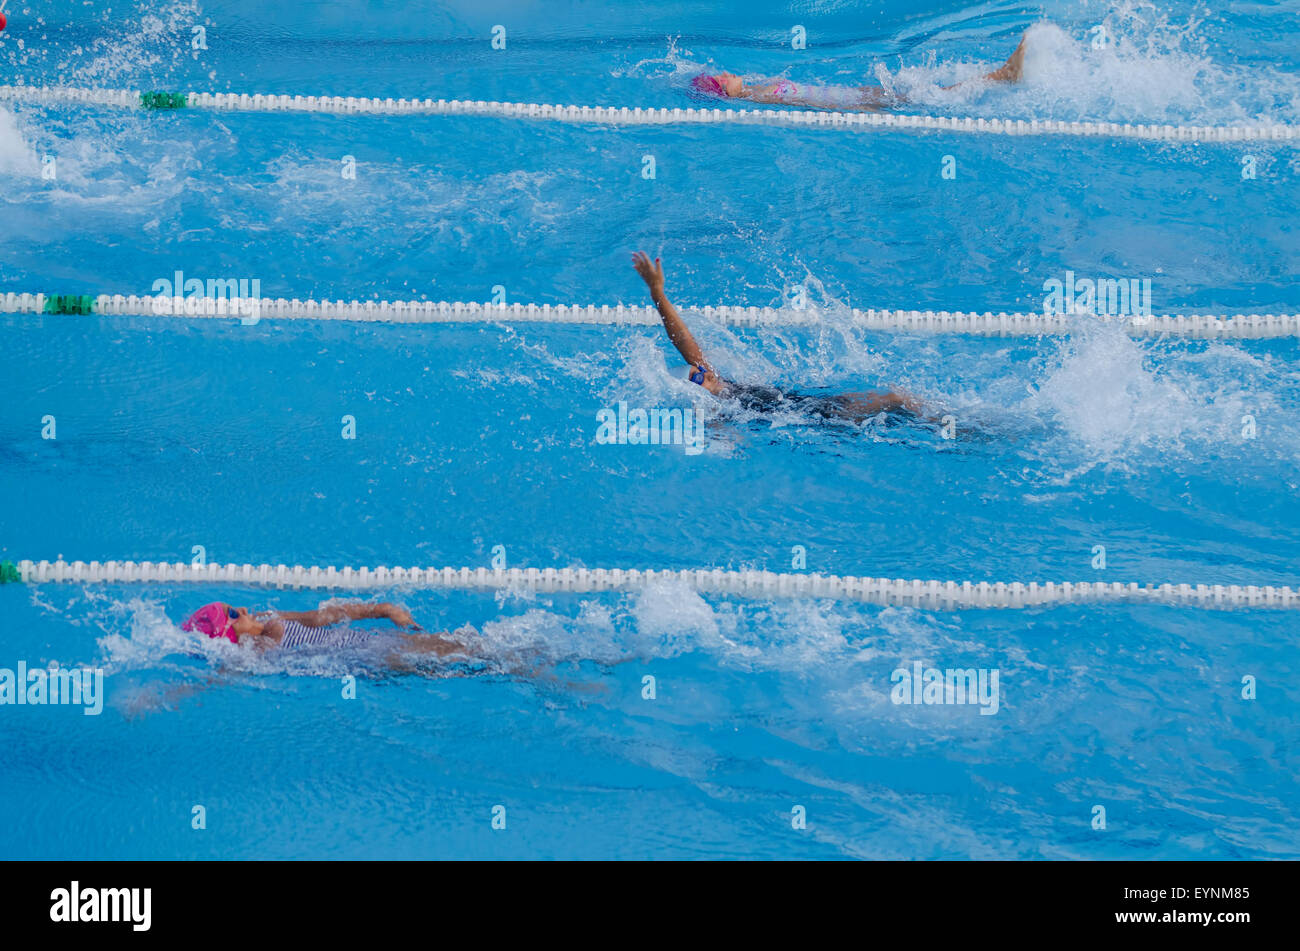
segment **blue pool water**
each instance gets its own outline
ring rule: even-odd
[[[487,566],[500,545],[510,566],[793,568],[799,545],[812,572],[913,578],[1296,584],[1300,374],[1295,343],[1132,340],[1108,322],[1085,324],[1072,338],[997,340],[867,333],[849,323],[849,307],[1039,311],[1050,277],[1150,278],[1155,313],[1300,311],[1295,147],[705,126],[603,127],[508,120],[144,112],[0,105],[0,291],[145,294],[171,275],[260,280],[264,296],[488,301],[499,284],[510,302],[644,303],[629,252],[662,254],[673,295],[714,363],[733,378],[824,392],[902,385],[962,423],[952,442],[927,425],[850,427],[720,408],[674,376],[679,361],[658,329],[519,325],[403,326],[0,315],[6,406],[0,418],[0,558],[189,561],[196,545],[216,562]],[[1292,613],[1124,607],[942,613],[817,601],[728,599],[662,587],[627,595],[383,593],[435,630],[474,624],[496,672],[470,677],[388,676],[354,655],[276,660],[181,632],[179,621],[206,600],[305,610],[323,596],[234,586],[6,586],[1,664],[102,666],[108,694],[101,716],[55,706],[0,707],[0,854],[9,857],[220,857],[1297,858],[1297,620]],[[455,98],[611,105],[694,106],[687,83],[703,67],[829,83],[888,81],[926,113],[1221,125],[1300,122],[1294,8],[1251,6],[1220,13],[1194,4],[908,5],[652,4],[116,2],[38,9],[16,2],[0,41],[0,83]],[[596,443],[596,412],[621,402],[711,413],[707,451]],[[891,672],[913,664],[999,671],[1000,710],[891,703]],[[815,329],[735,330],[707,322],[692,304],[782,305],[803,292],[821,321]],[[1026,82],[1012,89],[938,90],[999,64],[1033,23]],[[791,25],[807,26],[808,50],[789,49]],[[361,672],[355,700],[342,699],[342,676]],[[490,49],[493,25],[508,27],[507,50]],[[189,49],[198,24],[209,49]]]

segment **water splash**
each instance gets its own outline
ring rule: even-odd
[[[87,42],[78,42],[86,20],[78,18],[67,23],[51,22],[40,16],[29,23],[38,29],[41,42],[31,45],[19,38],[6,53],[13,77],[5,82],[40,85],[53,84],[101,86],[163,84],[192,58],[191,31],[194,26],[212,26],[203,16],[199,0],[172,0],[163,4],[139,3],[131,12],[106,9],[82,14],[91,19],[96,34]],[[57,42],[64,31],[72,33],[70,45]]]
[[[665,55],[642,59],[630,65],[611,69],[609,74],[615,78],[655,78],[665,80],[672,85],[687,86],[692,77],[708,67],[694,59],[690,50],[679,49],[679,37],[668,37]]]
[[[1237,346],[1178,344],[1131,338],[1117,324],[1086,320],[1072,337],[1059,341],[1053,354],[1039,361],[1020,410],[1044,418],[1055,430],[1055,436],[1028,450],[1050,466],[1112,467],[1131,472],[1169,465],[1174,459],[1194,457],[1204,460],[1249,452],[1295,458],[1294,442],[1285,438],[1249,442],[1241,436],[1246,417],[1267,416],[1278,427],[1291,429],[1277,402],[1277,388],[1294,391],[1296,374],[1278,366],[1268,354],[1255,355]]]
[[[40,164],[35,151],[27,141],[15,115],[6,109],[0,106],[0,174],[13,177],[36,178],[40,173]]]
[[[1123,3],[1108,8],[1098,18],[1063,26],[1044,21],[1028,27],[1023,81],[1014,85],[985,83],[979,78],[991,68],[989,62],[928,62],[919,66],[879,67],[877,77],[884,84],[907,94],[917,105],[936,110],[957,110],[987,116],[1210,124],[1291,123],[1300,118],[1300,75],[1269,68],[1232,66],[1233,50],[1212,48],[1202,33],[1203,21],[1193,13],[1180,23],[1151,3]],[[957,90],[939,88],[954,83],[963,83]]]

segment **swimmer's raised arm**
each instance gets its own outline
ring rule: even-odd
[[[716,393],[721,386],[721,381],[706,360],[698,344],[675,307],[666,296],[664,275],[660,259],[651,260],[645,252],[638,251],[633,253],[633,265],[648,287],[670,340],[687,364],[705,371],[702,386]]]
[[[652,262],[645,252],[638,251],[633,254],[633,266],[646,283],[670,340],[687,363],[694,366],[707,365],[700,348],[674,306],[666,297],[664,273],[659,257]]]
[[[405,608],[389,603],[348,602],[339,604],[323,604],[314,610],[303,612],[275,612],[279,619],[294,621],[309,627],[329,626],[344,620],[357,620],[383,618],[388,620],[400,627],[418,628],[409,612]]]

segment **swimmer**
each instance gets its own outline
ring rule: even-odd
[[[465,660],[482,661],[468,645],[479,633],[468,624],[452,633],[428,634],[416,624],[407,610],[394,604],[357,602],[320,605],[317,609],[305,612],[269,611],[255,613],[217,601],[200,607],[182,625],[183,630],[204,633],[210,638],[222,638],[260,652],[304,650],[367,649],[378,652],[371,657],[382,660],[382,668],[387,672],[443,677],[463,677],[478,670],[455,669]],[[216,674],[197,682],[178,684],[152,684],[140,690],[125,702],[125,712],[132,718],[165,709],[174,709],[180,700],[227,681],[229,672],[222,664]],[[416,633],[358,630],[337,627],[342,621],[384,619]],[[416,662],[418,658],[454,658],[447,664],[434,669]]]
[[[906,97],[881,86],[869,85],[856,86],[796,84],[784,78],[747,85],[741,77],[724,72],[717,74],[700,74],[694,78],[692,85],[701,92],[725,98],[744,99],[758,103],[786,105],[837,111],[878,111],[900,107],[908,102]],[[1002,67],[981,77],[984,81],[1013,83],[1021,80],[1026,40],[1023,35],[1018,46]],[[958,83],[943,89],[953,89],[964,84]]]
[[[919,400],[905,391],[892,389],[882,391],[854,392],[831,396],[817,396],[782,390],[773,386],[737,383],[719,376],[707,361],[690,331],[665,293],[665,277],[659,258],[652,260],[643,251],[633,253],[633,266],[647,285],[670,340],[688,365],[688,379],[716,396],[737,400],[744,408],[761,413],[786,411],[810,413],[828,419],[858,423],[882,413],[902,412],[925,418]]]
[[[418,626],[405,608],[388,603],[351,602],[330,604],[324,603],[314,610],[305,612],[273,611],[253,613],[247,608],[216,602],[198,608],[182,626],[183,630],[201,632],[212,638],[225,638],[235,643],[261,651],[271,650],[365,648],[378,649],[388,654],[388,666],[395,669],[412,669],[408,659],[413,655],[444,657],[450,655],[473,655],[466,641],[478,634],[473,627],[465,626],[452,633],[427,634]],[[413,633],[360,630],[337,626],[343,621],[387,619],[400,628],[410,629]]]

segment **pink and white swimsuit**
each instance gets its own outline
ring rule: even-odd
[[[771,88],[768,94],[782,102],[805,104],[818,108],[835,109],[853,108],[863,106],[865,97],[863,87],[839,85],[815,86],[801,86],[787,79],[778,79]]]

